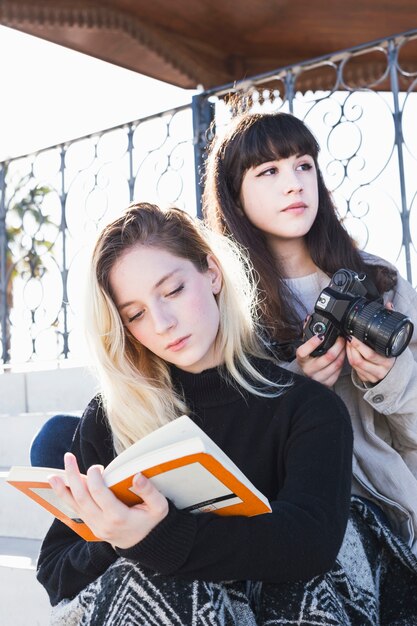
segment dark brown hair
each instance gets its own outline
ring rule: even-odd
[[[260,314],[268,334],[278,341],[288,341],[301,337],[301,324],[292,307],[293,294],[289,294],[279,265],[268,249],[264,234],[247,219],[240,204],[240,193],[244,174],[250,168],[269,161],[288,158],[294,155],[310,155],[314,160],[317,172],[319,203],[317,216],[305,239],[314,264],[330,276],[341,267],[367,273],[374,282],[381,294],[394,286],[397,277],[384,266],[367,266],[361,257],[355,243],[346,230],[338,216],[329,191],[326,187],[318,163],[319,144],[313,135],[301,119],[286,113],[244,113],[233,119],[222,136],[213,140],[206,163],[205,186],[203,197],[203,213],[210,227],[237,240],[247,251],[257,274],[260,294]]]

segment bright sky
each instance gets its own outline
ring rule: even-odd
[[[0,58],[4,60],[1,72],[0,131],[0,160],[22,155],[72,139],[178,106],[189,102],[194,91],[182,89],[135,73],[131,71],[2,26],[0,26]]]

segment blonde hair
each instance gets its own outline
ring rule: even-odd
[[[187,412],[185,400],[174,391],[168,364],[140,344],[124,326],[114,301],[109,280],[110,271],[114,264],[126,250],[139,244],[166,250],[175,256],[190,260],[200,273],[208,270],[207,257],[211,254],[221,269],[222,286],[217,298],[220,321],[216,343],[224,362],[225,370],[230,379],[250,393],[266,396],[279,395],[285,386],[268,380],[252,365],[250,357],[269,358],[258,335],[254,314],[256,286],[251,278],[252,271],[247,259],[236,245],[223,236],[209,231],[202,223],[175,207],[164,211],[152,204],[140,203],[130,205],[123,215],[105,227],[98,239],[93,252],[89,285],[86,301],[86,331],[101,389],[102,400],[113,434],[115,448],[118,453],[151,431]]]

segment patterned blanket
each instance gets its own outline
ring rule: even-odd
[[[125,559],[118,559],[104,574],[72,600],[62,602],[52,610],[51,626],[273,626],[277,625],[326,626],[417,626],[417,560],[405,544],[393,534],[381,518],[360,498],[353,497],[350,517],[344,541],[334,568],[325,575],[303,582],[279,585],[267,583],[239,581],[218,584],[196,581],[190,583],[144,571],[137,564]]]

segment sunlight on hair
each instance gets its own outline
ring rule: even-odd
[[[86,299],[86,336],[102,392],[102,402],[114,435],[114,442],[117,453],[153,430],[188,411],[183,400],[172,388],[169,364],[140,344],[124,326],[112,296],[108,276],[113,265],[125,250],[134,245],[148,245],[165,250],[178,257],[189,259],[201,273],[207,271],[204,265],[207,255],[212,254],[221,269],[222,287],[216,298],[220,316],[219,329],[216,342],[229,379],[250,393],[265,396],[278,396],[288,384],[282,385],[276,381],[269,381],[257,371],[251,361],[252,357],[271,359],[258,335],[256,284],[252,267],[242,249],[228,238],[210,231],[201,221],[178,209],[171,208],[164,211],[153,205],[141,203],[129,207],[121,216],[105,227],[99,236],[93,255]]]

